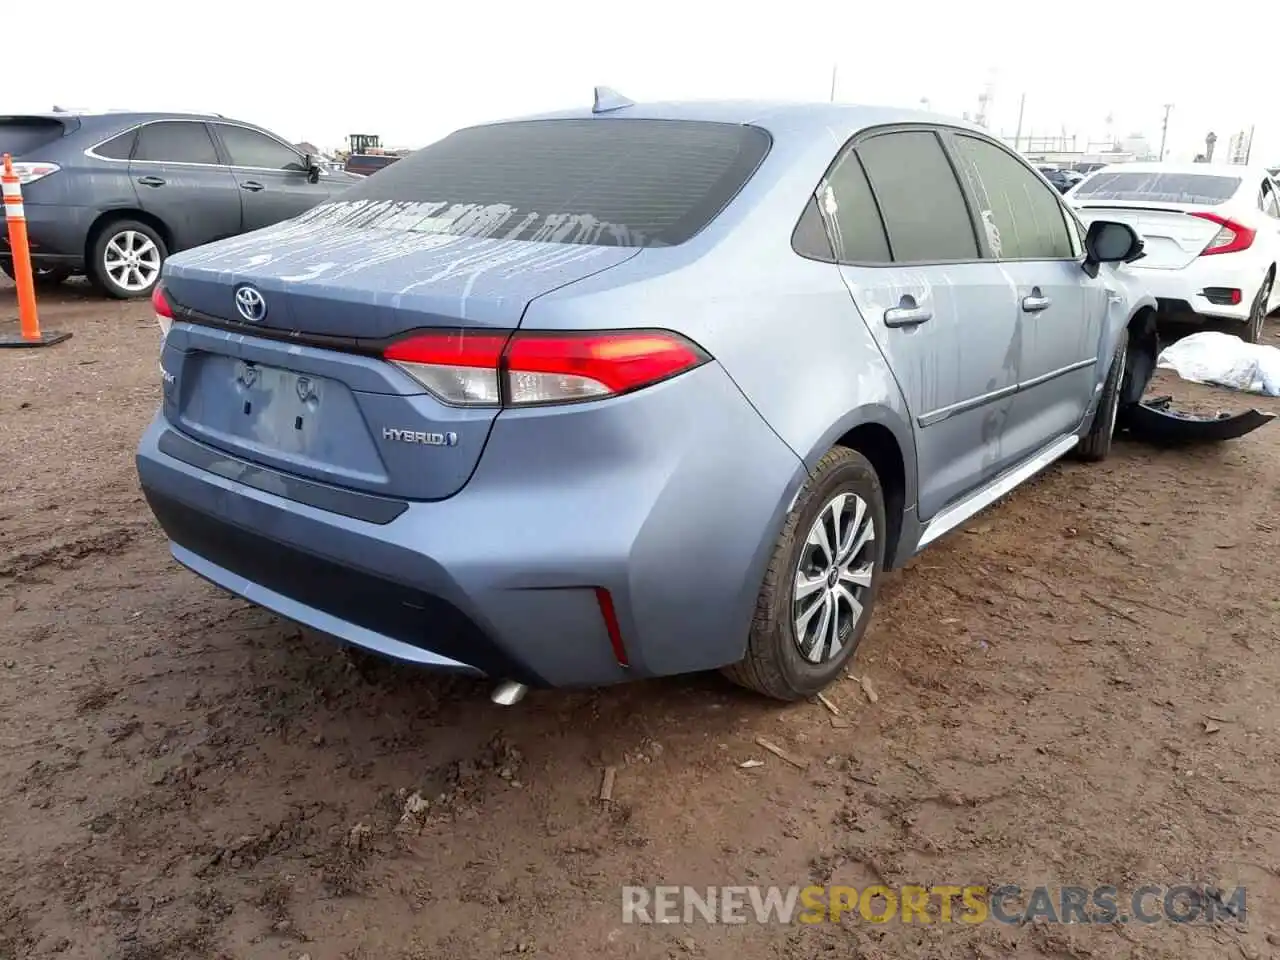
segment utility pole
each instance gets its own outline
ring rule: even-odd
[[[1018,118],[1014,141],[1014,148],[1016,152],[1020,149],[1020,142],[1024,116],[1026,97],[1026,93],[1023,92],[1020,99]]]
[[[830,99],[831,103],[835,101],[836,89],[837,84],[838,64],[833,63],[831,76]]]
[[[1159,160],[1163,161],[1165,157],[1168,123],[1170,113],[1174,104],[1164,104],[1164,113],[1162,125],[1162,134]]]
[[[1248,165],[1251,154],[1252,148],[1252,142],[1257,124],[1251,124],[1248,142],[1246,148],[1244,160],[1244,164]]]

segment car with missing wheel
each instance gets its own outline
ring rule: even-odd
[[[139,481],[178,561],[214,584],[347,643],[432,668],[478,673],[514,686],[586,686],[721,668],[736,682],[783,701],[810,696],[838,678],[865,634],[883,576],[1063,455],[1104,459],[1119,418],[1139,401],[1155,360],[1154,301],[1123,276],[1142,244],[1129,225],[1097,221],[1086,231],[1057,194],[1022,158],[978,127],[923,113],[847,105],[635,104],[603,89],[591,108],[461,129],[286,224],[172,256],[153,299],[162,331],[162,404],[137,449]]]
[[[279,223],[325,201],[358,178],[320,166],[268,130],[221,116],[162,113],[58,113],[0,116],[0,152],[11,154],[21,183],[35,280],[44,287],[81,273],[106,294],[123,299],[149,297],[168,254]],[[7,236],[0,239],[0,269],[12,276],[13,266]]]
[[[1277,305],[1276,274],[1280,256],[1280,187],[1265,167],[1218,164],[1129,163],[1102,168],[1075,186],[1067,199],[1085,224],[1097,219],[1126,222],[1144,239],[1144,257],[1129,268],[1158,300],[1161,319],[1185,322],[1225,321],[1249,343],[1261,341],[1266,318]]]

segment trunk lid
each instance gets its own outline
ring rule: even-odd
[[[1198,257],[1221,228],[1218,224],[1194,215],[1184,207],[1170,204],[1146,203],[1129,203],[1113,201],[1105,203],[1081,203],[1075,206],[1075,210],[1086,226],[1096,220],[1118,221],[1131,225],[1144,239],[1144,257],[1133,265],[1140,269],[1183,269]]]
[[[238,459],[348,488],[405,499],[440,500],[459,491],[476,467],[498,408],[452,407],[435,398],[400,368],[378,357],[379,342],[416,328],[453,328],[488,333],[515,330],[528,303],[540,295],[635,257],[640,249],[354,229],[314,222],[294,221],[177,255],[167,262],[163,283],[176,317],[162,351],[166,418],[181,432]],[[248,321],[237,311],[236,292],[247,284],[260,293],[267,310],[260,320]]]
[[[164,287],[184,307],[221,319],[243,321],[236,307],[236,289],[247,283],[262,294],[267,314],[251,326],[266,331],[367,340],[384,339],[418,327],[515,329],[528,303],[538,296],[626,261],[640,252],[639,248],[601,246],[406,232],[393,228],[357,229],[305,217],[177,254],[165,262]]]

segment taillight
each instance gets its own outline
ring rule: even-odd
[[[646,387],[701,365],[710,358],[698,347],[679,335],[667,331],[517,332],[509,335],[467,331],[443,330],[416,333],[389,346],[383,354],[441,400],[457,406],[518,406],[567,403],[619,395]]]
[[[173,317],[173,311],[164,294],[162,285],[157,283],[152,292],[151,299],[157,322],[162,332],[162,340],[166,337],[172,325]]]
[[[511,404],[555,403],[590,399],[629,392],[653,384],[699,365],[708,359],[702,351],[678,335],[665,332],[630,331],[586,334],[516,334],[507,348],[504,361],[508,390],[507,398]]]
[[[27,185],[59,171],[60,167],[57,163],[41,162],[13,162],[13,168],[18,177],[21,184]]]
[[[509,335],[458,331],[433,331],[415,335],[390,345],[383,353],[384,358],[395,363],[430,392],[446,403],[461,406],[496,406],[501,404],[499,365]]]
[[[1248,249],[1252,244],[1256,235],[1255,230],[1228,218],[1208,212],[1194,212],[1189,215],[1211,222],[1219,226],[1219,230],[1200,254],[1201,256],[1242,251]]]

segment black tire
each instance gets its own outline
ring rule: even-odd
[[[160,276],[160,269],[168,252],[163,238],[150,225],[131,219],[120,219],[108,223],[99,229],[91,246],[86,273],[95,287],[111,297],[124,300],[148,298]],[[105,257],[109,245],[117,238],[124,238],[130,234],[140,235],[150,241],[158,255],[158,262],[149,281],[144,287],[132,288],[120,284],[106,269]]]
[[[58,266],[47,266],[45,267],[33,267],[33,278],[36,288],[50,288],[60,285],[74,273],[70,268]],[[11,280],[15,279],[15,272],[12,261],[0,261],[0,268]]]
[[[784,702],[809,698],[835,681],[853,656],[872,617],[884,567],[886,529],[884,499],[879,479],[871,463],[856,450],[838,446],[824,456],[802,491],[783,528],[762,585],[744,659],[721,672],[737,684]],[[805,543],[820,514],[841,494],[856,494],[865,504],[874,524],[874,540],[858,556],[871,563],[870,585],[859,596],[862,613],[840,637],[841,647],[838,653],[815,664],[804,657],[797,642],[793,604],[796,578],[810,548]]]
[[[1127,331],[1117,350],[1105,381],[1094,418],[1089,430],[1081,439],[1074,451],[1076,459],[1088,462],[1103,461],[1108,455],[1112,445],[1122,389],[1125,368],[1128,356],[1128,336]]]
[[[1251,306],[1249,318],[1246,322],[1242,338],[1246,343],[1258,343],[1262,341],[1267,313],[1266,309],[1274,278],[1273,273],[1269,271],[1266,276]]]

